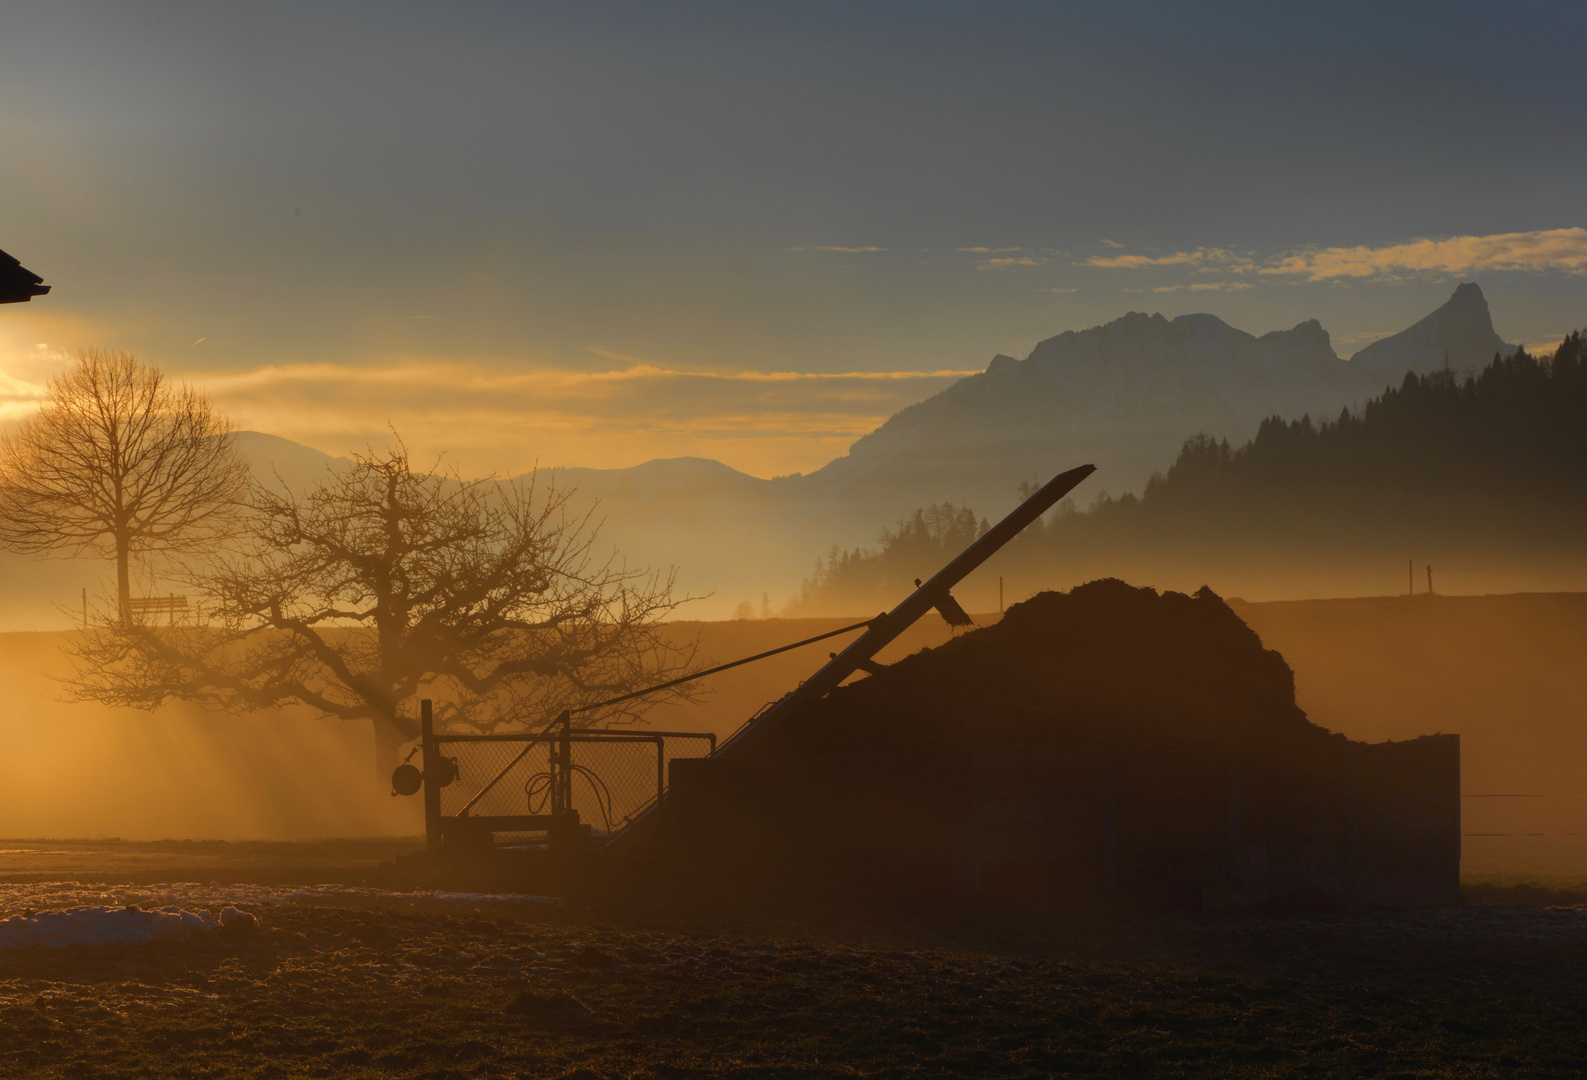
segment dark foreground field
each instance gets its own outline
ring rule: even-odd
[[[493,901],[342,886],[203,884],[46,885],[14,863],[0,892],[0,916],[49,903],[168,903],[214,911],[229,897],[261,918],[258,932],[217,931],[146,944],[0,951],[0,1076],[674,1077],[695,1076],[1582,1076],[1587,1069],[1587,912],[1573,908],[1479,906],[1433,912],[1055,926],[1041,929],[888,919],[806,922],[658,908],[597,909],[528,899]]]

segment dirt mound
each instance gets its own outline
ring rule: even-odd
[[[897,754],[909,746],[930,756],[963,753],[973,744],[1062,742],[1071,745],[1167,748],[1179,745],[1301,752],[1307,747],[1344,739],[1310,722],[1295,702],[1293,673],[1278,653],[1264,648],[1258,636],[1209,588],[1192,595],[1134,587],[1114,578],[1080,585],[1068,593],[1046,592],[1010,608],[1000,623],[961,635],[941,647],[922,651],[836,691],[783,732],[781,752],[849,747]]]

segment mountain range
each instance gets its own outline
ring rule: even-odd
[[[1411,371],[1421,374],[1447,365],[1471,370],[1512,349],[1495,334],[1485,298],[1476,283],[1462,284],[1444,305],[1408,329],[1341,360],[1317,320],[1256,337],[1205,313],[1174,318],[1132,312],[1102,326],[1041,340],[1024,360],[996,355],[986,370],[900,412],[808,479],[835,491],[866,490],[866,504],[886,506],[895,515],[944,497],[990,513],[1011,507],[1020,481],[1046,478],[1080,461],[1099,464],[1098,481],[1115,493],[1140,489],[1151,475],[1171,464],[1186,436],[1201,433],[1242,443],[1270,416],[1330,418],[1377,395]]]
[[[674,565],[682,590],[711,597],[695,608],[694,617],[723,617],[740,601],[788,597],[828,546],[872,544],[879,530],[923,505],[949,500],[996,520],[1017,502],[1019,485],[1086,461],[1100,466],[1093,488],[1080,496],[1135,490],[1172,462],[1185,438],[1200,433],[1243,443],[1266,417],[1331,417],[1372,397],[1410,372],[1472,369],[1513,348],[1497,337],[1481,288],[1467,282],[1446,303],[1411,327],[1342,359],[1316,319],[1256,337],[1206,313],[1166,317],[1132,312],[1101,326],[1041,340],[1024,360],[997,354],[981,372],[897,413],[826,466],[810,474],[764,480],[702,458],[659,459],[624,469],[558,469],[558,483],[576,485],[581,500],[598,500],[604,538],[633,565]],[[0,616],[0,628],[18,628],[60,622],[59,606],[99,578],[100,564],[79,560],[39,561],[6,555],[0,561],[14,609]],[[300,489],[339,459],[275,436],[245,431],[239,445],[255,470]]]

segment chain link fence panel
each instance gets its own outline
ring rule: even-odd
[[[714,747],[710,735],[682,733],[650,734],[639,730],[574,731],[570,739],[572,805],[598,841],[612,835],[654,803],[665,786],[668,767],[672,759],[708,757]],[[552,755],[558,751],[560,737],[525,733],[523,737],[489,739],[439,735],[437,741],[441,754],[455,763],[458,776],[440,792],[442,817],[455,817],[467,806],[470,817],[547,814],[551,809]],[[484,795],[468,806],[490,784]]]

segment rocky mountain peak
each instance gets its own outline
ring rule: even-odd
[[[1349,361],[1352,366],[1381,385],[1396,383],[1408,372],[1424,375],[1447,367],[1457,373],[1477,371],[1491,361],[1496,354],[1513,352],[1515,347],[1505,343],[1494,330],[1486,299],[1477,283],[1470,282],[1459,285],[1446,303],[1406,330],[1378,341],[1354,354]]]

